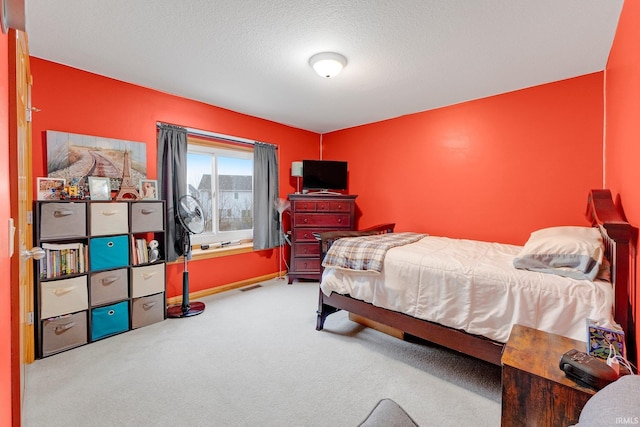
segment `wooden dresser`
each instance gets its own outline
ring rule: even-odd
[[[291,256],[288,274],[288,283],[291,284],[295,279],[300,278],[315,280],[320,280],[321,274],[320,246],[313,233],[338,230],[352,230],[355,225],[355,203],[356,195],[310,194],[290,194],[289,198],[291,205]]]

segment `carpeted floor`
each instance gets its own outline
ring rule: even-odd
[[[402,406],[420,426],[451,426],[455,425],[498,426],[500,422],[500,368],[441,348],[403,341],[351,322],[343,311],[328,317],[323,331],[315,331],[318,284],[308,282],[288,284],[281,280],[272,280],[246,291],[234,290],[205,298],[206,310],[202,315],[183,319],[170,319],[37,361],[27,367],[24,426],[87,426],[357,426],[381,398],[390,398]]]

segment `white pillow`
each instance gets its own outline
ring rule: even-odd
[[[597,228],[573,226],[549,227],[533,232],[524,246],[513,262],[516,268],[559,275],[576,279],[594,280],[597,276],[604,257],[604,247],[601,234]]]

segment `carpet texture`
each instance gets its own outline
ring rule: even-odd
[[[500,368],[438,347],[403,341],[351,322],[344,311],[328,316],[324,331],[315,331],[318,283],[305,282],[288,285],[283,280],[271,280],[245,292],[234,290],[203,298],[207,308],[203,314],[191,318],[170,319],[37,361],[27,366],[23,425],[27,427],[130,426],[358,426],[381,398],[393,399],[420,425],[455,425],[498,426],[500,422]]]

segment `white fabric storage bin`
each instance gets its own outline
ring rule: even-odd
[[[131,269],[132,273],[132,288],[131,297],[135,298],[157,293],[164,292],[165,284],[165,263],[139,267],[135,267]]]
[[[110,202],[103,203],[95,202],[90,204],[90,234],[93,236],[105,235],[128,234],[128,203],[118,202],[114,203]]]
[[[65,202],[67,203],[45,203],[41,204],[40,217],[40,239],[79,237],[86,236],[87,231],[86,218],[86,203]]]
[[[164,230],[164,214],[162,202],[137,202],[131,204],[131,228],[133,233]]]
[[[41,291],[40,318],[45,319],[88,309],[88,300],[87,279],[86,275],[72,278],[45,282],[41,282]]]

